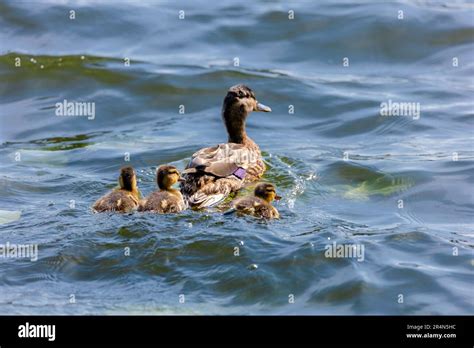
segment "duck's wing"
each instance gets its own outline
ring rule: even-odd
[[[199,208],[209,207],[217,204],[224,200],[230,193],[238,190],[242,185],[249,169],[253,167],[261,160],[258,148],[248,147],[241,144],[227,143],[211,147],[202,149],[194,154],[189,164],[183,172],[185,181],[181,186],[182,191],[190,205]]]
[[[236,177],[234,178],[220,178],[208,175],[197,176],[195,175],[187,176],[187,180],[182,187],[183,190],[189,186],[195,191],[191,191],[188,195],[184,194],[189,206],[199,209],[210,207],[218,204],[225,200],[230,193],[236,191],[242,187],[242,181]]]
[[[220,177],[227,177],[233,174],[236,169],[240,167],[246,169],[255,161],[260,157],[260,153],[255,149],[247,147],[241,144],[230,143],[226,143],[215,146],[201,149],[193,155],[191,160],[187,167],[188,170],[193,168]]]
[[[233,175],[241,179],[245,176],[247,169],[255,165],[261,158],[259,148],[247,147],[241,144],[227,143],[205,148],[200,150],[194,154],[184,172],[187,174],[209,174],[221,178],[227,178]]]

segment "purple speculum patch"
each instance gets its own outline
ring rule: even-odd
[[[240,179],[242,180],[244,179],[246,174],[246,170],[244,168],[240,167],[234,171],[233,175],[234,175]]]

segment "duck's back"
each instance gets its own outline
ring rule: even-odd
[[[147,211],[161,213],[177,213],[185,209],[185,205],[182,197],[179,191],[173,193],[166,191],[155,191],[147,198],[145,202],[141,204],[138,210],[141,211]]]
[[[258,197],[246,197],[238,199],[234,202],[233,207],[238,213],[271,219],[272,218],[278,218],[279,216],[278,211],[270,204],[262,199]]]
[[[245,181],[249,182],[253,181],[261,176],[265,170],[265,166],[262,160],[260,150],[256,144],[252,142],[253,143],[248,145],[232,143],[226,143],[215,146],[202,149],[193,154],[192,158],[186,169],[195,168],[200,168],[205,167],[205,172],[221,177],[228,177],[234,174],[237,167],[245,170]]]
[[[97,200],[93,206],[93,209],[98,212],[112,211],[121,212],[129,212],[138,207],[138,201],[130,192],[122,190],[116,190],[109,193],[98,200]]]
[[[266,168],[261,156],[260,150],[256,144],[252,142],[248,144],[225,143],[213,147],[203,148],[194,154],[184,173],[185,182],[181,186],[181,191],[192,206],[206,207],[219,202],[226,198],[230,193],[239,190],[243,184],[258,180],[263,174]]]

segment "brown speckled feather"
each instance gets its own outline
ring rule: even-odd
[[[119,189],[121,190],[116,190],[109,193],[97,200],[93,206],[93,209],[97,212],[113,211],[116,212],[129,212],[133,210],[138,207],[138,199],[129,191],[123,190]]]
[[[239,190],[246,183],[256,181],[262,176],[266,168],[261,156],[259,148],[254,143],[248,146],[241,144],[229,143],[203,149],[194,154],[182,177],[186,180],[181,186],[181,191],[191,205],[208,206],[225,198],[232,192]],[[233,174],[238,167],[246,169],[246,175],[243,181]],[[225,169],[230,170],[225,173]]]
[[[147,199],[140,204],[139,211],[147,211],[159,213],[177,213],[185,209],[185,204],[183,200],[182,196],[180,192],[176,190],[170,191],[166,191],[162,190],[153,192]]]
[[[237,213],[270,219],[275,218],[279,218],[279,214],[276,208],[269,203],[262,199],[258,197],[245,197],[237,200],[233,203],[233,207],[237,212]]]

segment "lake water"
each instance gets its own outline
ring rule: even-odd
[[[474,193],[473,100],[474,84],[474,4],[470,1],[404,1],[377,3],[370,1],[217,2],[199,1],[104,1],[100,6],[90,1],[11,1],[0,2],[0,244],[38,244],[38,260],[0,257],[0,314],[474,314]],[[227,141],[219,110],[228,87],[239,83],[246,83],[273,112],[250,114],[247,133],[261,146],[268,169],[263,179],[274,183],[283,199],[275,204],[283,218],[269,222],[212,212],[187,211],[175,216],[140,214],[93,214],[89,208],[97,198],[115,186],[119,168],[130,163],[136,170],[143,195],[155,190],[155,169],[166,162],[183,169],[195,150]],[[55,104],[65,100],[94,103],[94,117],[57,116]],[[351,244],[359,254],[328,258],[327,249]]]

